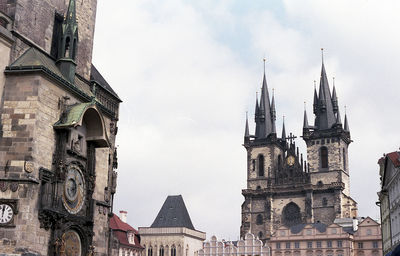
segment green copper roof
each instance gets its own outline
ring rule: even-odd
[[[69,127],[74,126],[80,122],[84,113],[89,106],[95,105],[95,102],[91,101],[93,102],[83,103],[77,104],[72,106],[67,112],[66,116],[61,118],[61,119],[54,124],[54,128],[58,128]]]

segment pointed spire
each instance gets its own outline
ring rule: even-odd
[[[341,126],[342,125],[340,113],[339,109],[337,110],[336,125],[340,125]]]
[[[75,26],[77,25],[76,12],[76,0],[70,0],[69,3],[68,9],[65,20],[65,23],[68,24]]]
[[[281,135],[282,140],[284,140],[285,142],[286,138],[285,123],[285,116],[283,116],[283,120],[282,131],[282,137]]]
[[[318,104],[319,100],[317,95],[316,86],[316,82],[314,79],[314,97],[313,106],[313,110],[314,114],[317,114],[318,108]]]
[[[332,104],[334,113],[337,113],[338,109],[338,101],[336,93],[335,84],[335,79],[333,76],[333,85],[332,100]]]
[[[246,117],[245,132],[245,138],[248,138],[250,136],[249,131],[248,118],[248,114],[246,110]]]
[[[344,127],[344,131],[350,132],[348,122],[347,116],[346,105],[345,107],[345,112]]]
[[[306,110],[306,102],[304,102],[304,116],[303,125],[303,129],[307,129],[309,128],[307,115]]]
[[[273,91],[271,106],[271,124],[272,128],[271,132],[276,134],[276,124],[275,126],[276,116],[275,104],[274,95],[274,88]]]

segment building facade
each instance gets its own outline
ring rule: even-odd
[[[131,226],[127,222],[127,211],[120,211],[120,215],[119,217],[115,214],[111,217],[110,222],[110,227],[112,231],[113,236],[112,237],[112,243],[111,245],[112,251],[111,255],[116,256],[141,256],[144,248],[140,243],[141,240],[138,231]]]
[[[382,244],[380,226],[377,222],[368,217],[369,218],[362,219],[359,224],[357,219],[350,219],[350,227],[342,224],[347,224],[339,219],[336,222],[340,223],[341,225],[334,223],[327,225],[322,223],[300,224],[290,227],[282,226],[278,228],[269,241],[269,246],[271,247],[272,255],[277,256],[291,255],[292,256],[357,256],[361,255],[366,256],[382,256]]]
[[[262,241],[257,238],[252,234],[249,233],[245,235],[244,239],[234,242],[231,241],[227,242],[223,240],[218,242],[216,236],[212,236],[209,241],[203,243],[203,248],[197,252],[196,252],[195,256],[239,256],[243,255],[256,256],[270,256],[270,248],[264,245]]]
[[[92,63],[92,54],[97,0],[78,1],[74,0],[0,0],[0,89],[1,95],[0,170],[0,207],[2,214],[0,221],[0,254],[27,255],[110,255],[109,215],[112,211],[113,197],[116,187],[116,176],[117,158],[115,146],[119,105],[121,101]]]
[[[194,255],[196,251],[200,250],[206,237],[206,233],[195,230],[181,195],[175,196],[168,196],[151,227],[139,227],[139,232],[141,239],[141,243],[145,249],[143,256],[190,256]]]
[[[313,106],[315,117],[314,125],[309,125],[306,111],[304,111],[303,138],[307,146],[307,162],[294,143],[295,135],[287,134],[283,123],[282,136],[278,137],[276,129],[276,113],[274,95],[270,100],[265,73],[264,74],[260,100],[256,99],[255,118],[255,135],[250,135],[247,119],[245,128],[244,145],[247,151],[247,188],[242,191],[245,200],[242,206],[241,238],[248,232],[255,234],[265,242],[270,238],[272,232],[282,225],[289,227],[298,224],[319,222],[330,225],[336,218],[349,217],[355,217],[357,213],[357,204],[350,196],[348,157],[348,146],[352,142],[346,115],[342,123],[335,86],[331,93],[324,65],[322,64],[319,94],[315,89]]]
[[[400,188],[400,152],[396,151],[387,154],[379,160],[381,181],[381,191],[378,193],[381,218],[382,230],[383,250],[385,254],[390,252],[396,248],[400,243]]]

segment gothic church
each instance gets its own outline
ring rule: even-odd
[[[92,63],[93,42],[97,0],[0,0],[0,128],[0,255],[67,255],[76,256],[99,255],[110,255],[111,233],[109,227],[109,221],[112,214],[113,198],[116,188],[116,179],[117,157],[115,143],[120,99]]]
[[[242,239],[249,232],[254,234],[264,241],[269,240],[272,232],[282,225],[290,227],[302,223],[319,223],[332,224],[335,218],[352,217],[357,216],[357,204],[350,196],[348,160],[348,146],[352,142],[346,115],[342,124],[335,87],[334,85],[331,93],[323,61],[318,94],[315,87],[313,107],[315,118],[314,126],[309,125],[306,111],[304,111],[303,137],[307,147],[307,160],[304,160],[296,145],[292,134],[287,135],[283,124],[281,137],[277,137],[276,124],[276,113],[274,95],[270,101],[265,72],[263,79],[260,100],[256,99],[255,114],[256,127],[254,136],[249,134],[248,119],[246,123],[244,141],[244,146],[247,151],[247,188],[242,190],[243,196],[241,234]]]

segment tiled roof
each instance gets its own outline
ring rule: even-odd
[[[119,243],[127,247],[142,249],[143,248],[145,248],[140,245],[139,234],[138,236],[138,231],[132,227],[128,224],[122,221],[117,215],[113,214],[113,217],[111,217],[110,222],[110,227],[113,231],[114,236],[118,239]],[[129,244],[127,233],[129,232],[133,232],[134,234],[134,244]]]
[[[397,151],[389,153],[386,156],[388,157],[395,167],[399,167],[400,165],[400,152],[395,152]]]
[[[151,226],[152,228],[159,227],[185,227],[190,229],[195,230],[182,197],[180,194],[176,196],[168,196],[156,218]]]
[[[121,101],[117,94],[115,92],[104,78],[92,63],[91,70],[90,80],[91,80],[96,82],[106,90],[119,100]]]

